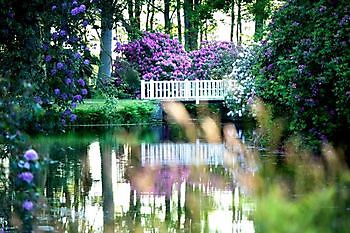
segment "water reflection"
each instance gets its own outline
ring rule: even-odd
[[[41,208],[37,215],[37,231],[66,232],[199,232],[254,232],[252,217],[253,206],[248,196],[244,194],[235,181],[235,174],[224,164],[238,162],[226,155],[224,144],[209,144],[198,140],[194,143],[188,143],[173,134],[169,128],[159,127],[155,129],[138,130],[131,133],[122,129],[110,130],[96,134],[91,134],[92,130],[83,131],[61,137],[52,137],[38,138],[33,142],[40,154],[49,157],[52,161],[44,175],[42,181],[45,197],[41,202]],[[175,144],[170,141],[181,141]]]

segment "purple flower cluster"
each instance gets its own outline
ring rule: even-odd
[[[119,42],[115,51],[125,56],[126,60],[135,65],[143,80],[148,80],[152,79],[155,80],[169,80],[173,79],[178,80],[182,80],[188,76],[188,70],[191,66],[191,62],[184,48],[177,40],[171,39],[168,35],[160,33],[154,33],[144,32],[143,36],[139,40],[135,40],[129,43],[121,45]],[[117,62],[113,65],[115,69],[114,73],[118,72],[121,68]],[[114,76],[118,76],[116,73]]]
[[[78,7],[73,8],[71,11],[71,15],[74,16],[79,15],[77,14],[84,13],[86,10],[86,6],[82,4],[83,5],[81,5]]]
[[[19,174],[18,173],[18,178],[28,183],[31,183],[33,181],[34,177],[32,173],[27,171],[28,172],[23,172]]]
[[[24,155],[24,158],[28,161],[34,161],[38,160],[39,157],[38,156],[37,152],[35,150],[31,149],[30,149],[26,151]]]
[[[350,23],[350,15],[345,15],[341,20],[339,23],[340,26],[344,26],[349,23]]]
[[[27,200],[23,202],[22,207],[23,209],[27,211],[31,211],[34,207],[34,205],[32,201]]]
[[[174,80],[195,79],[208,79],[218,77],[231,72],[232,68],[232,63],[238,54],[238,50],[232,43],[228,42],[206,41],[201,44],[201,49],[187,53],[182,45],[176,39],[170,39],[169,35],[158,33],[154,33],[144,32],[143,36],[139,39],[123,45],[117,42],[115,51],[124,56],[127,61],[136,67],[143,80]],[[116,83],[121,85],[123,83],[118,74],[123,68],[119,58],[114,62],[114,77],[116,77]]]
[[[87,9],[86,5],[82,4],[78,4],[78,1],[72,1],[71,4],[67,3],[51,6],[51,11],[54,16],[59,16],[71,21],[71,24],[67,25],[64,27],[54,28],[50,39],[44,43],[45,47],[43,47],[44,54],[43,59],[49,72],[47,77],[52,85],[52,101],[64,108],[63,107],[72,109],[76,108],[78,102],[81,102],[88,92],[84,78],[90,69],[91,63],[90,51],[83,36],[89,23],[85,16]],[[76,116],[71,113],[69,114],[62,114],[63,119],[59,122],[75,121]],[[61,52],[62,48],[67,48],[67,44],[70,49],[65,49],[64,53]],[[59,8],[65,9],[63,11],[59,10]],[[74,16],[73,18],[68,16]]]
[[[190,69],[190,72],[193,79],[203,79],[218,78],[212,76],[229,74],[232,70],[232,63],[236,58],[238,54],[238,50],[233,43],[228,42],[212,41],[203,41],[199,50],[196,50],[189,53],[189,57],[190,57],[192,61],[192,65]]]

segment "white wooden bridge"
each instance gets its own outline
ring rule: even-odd
[[[201,101],[223,101],[229,89],[234,84],[234,80],[188,80],[180,81],[176,80],[166,81],[156,81],[152,80],[148,81],[142,80],[141,83],[141,99],[157,100],[166,101],[195,101],[197,105]]]
[[[141,162],[142,166],[171,165],[224,165],[228,160],[229,155],[223,144],[202,143],[198,141],[195,143],[169,143],[147,144],[141,144]]]

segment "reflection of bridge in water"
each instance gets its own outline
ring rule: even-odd
[[[230,157],[226,149],[225,148],[224,144],[201,143],[201,142],[197,140],[196,143],[169,143],[147,144],[141,144],[141,162],[142,166],[165,165],[223,165],[227,162]]]

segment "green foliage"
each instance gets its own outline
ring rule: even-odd
[[[265,101],[272,104],[275,116],[281,116],[288,119],[288,128],[290,132],[301,132],[308,141],[326,140],[335,141],[344,138],[350,127],[350,83],[349,79],[350,69],[350,45],[349,41],[350,23],[350,9],[346,0],[334,2],[325,0],[311,1],[294,0],[289,2],[275,14],[269,28],[266,40],[262,41],[259,54],[259,60],[255,67],[257,94]]]
[[[88,103],[82,105],[73,111],[77,116],[76,124],[80,125],[99,124],[131,124],[148,123],[152,121],[152,117],[155,110],[155,104],[151,102],[131,100],[127,101],[109,100],[105,101],[95,101]]]
[[[130,99],[134,98],[139,95],[140,91],[140,86],[141,82],[140,80],[140,76],[136,69],[130,64],[127,62],[122,60],[118,60],[118,61],[115,62],[115,66],[117,62],[119,68],[117,73],[114,73],[115,77],[115,84],[111,89],[113,89],[117,98],[124,99]],[[119,88],[114,88],[116,84]]]
[[[257,233],[278,233],[282,232],[285,233],[296,233],[303,232],[307,233],[328,232],[334,232],[333,225],[335,218],[335,212],[334,208],[328,208],[324,205],[331,206],[335,205],[334,200],[335,197],[333,189],[326,189],[321,192],[317,192],[308,194],[298,200],[292,201],[288,200],[280,191],[276,190],[270,193],[258,202],[257,209],[255,215],[255,229]]]

